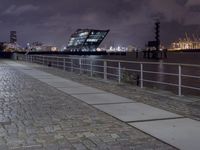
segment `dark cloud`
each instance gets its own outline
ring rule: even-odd
[[[35,0],[2,0],[0,7],[0,25],[1,27],[0,40],[4,41],[8,39],[8,34],[10,30],[16,30],[18,33],[19,43],[24,44],[27,42],[40,41],[55,44],[59,46],[66,44],[71,34],[78,28],[87,28],[108,29],[112,30],[103,44],[107,45],[115,43],[115,45],[136,45],[141,47],[144,46],[145,42],[154,38],[153,23],[156,18],[160,18],[162,23],[161,30],[162,28],[161,36],[163,43],[167,45],[172,41],[184,35],[185,32],[199,34],[200,34],[200,27],[199,29],[200,21],[196,18],[200,18],[200,0],[169,0],[165,1],[157,0],[116,0],[112,1],[106,0],[61,0],[57,1],[53,0],[43,0],[39,1]]]
[[[37,11],[39,8],[39,7],[29,4],[28,5],[24,5],[20,6],[12,5],[6,9],[3,13],[3,15],[11,15],[18,16],[24,13],[33,11]]]

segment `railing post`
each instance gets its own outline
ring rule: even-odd
[[[26,54],[25,57],[25,61],[28,62],[27,59],[28,59]]]
[[[178,83],[178,95],[181,96],[182,94],[182,69],[180,64],[178,67],[179,69],[177,70],[179,70]]]
[[[57,56],[56,59],[56,68],[59,68],[59,60]]]
[[[45,57],[43,55],[42,59],[43,57],[43,65],[45,65]]]
[[[81,75],[82,71],[82,60],[83,59],[79,58],[79,72]]]
[[[121,83],[121,62],[118,62],[118,83]]]
[[[141,72],[140,79],[140,87],[143,88],[143,64],[141,62],[140,67],[140,74]]]
[[[73,59],[71,59],[71,72],[73,72]]]
[[[67,69],[66,68],[66,67],[65,64],[66,66],[66,61],[64,57],[63,60],[63,70]]]
[[[107,61],[104,60],[104,80],[107,80]]]
[[[91,78],[93,75],[93,62],[94,61],[90,60],[90,74]]]
[[[39,56],[39,61],[38,59],[39,63],[37,64],[42,64],[42,56]]]
[[[42,56],[38,56],[38,64],[42,64]]]

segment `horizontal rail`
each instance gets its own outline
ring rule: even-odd
[[[118,75],[110,73],[107,73],[107,75],[118,77]]]
[[[136,72],[140,72],[140,70],[133,69],[121,68],[121,70],[128,71]]]
[[[200,90],[200,88],[189,86],[182,85],[183,88],[186,88],[196,90]]]
[[[187,75],[182,75],[182,77],[194,78],[199,79],[200,79],[200,77],[199,76]]]
[[[178,86],[177,84],[162,82],[158,81],[153,81],[144,79],[143,81],[151,83],[154,83],[167,85],[179,87]]]
[[[159,72],[149,71],[143,71],[144,73],[157,74],[163,75],[174,76],[178,76],[178,74],[170,73]]]

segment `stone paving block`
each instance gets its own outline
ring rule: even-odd
[[[0,150],[9,150],[8,146],[5,144],[0,144]]]
[[[0,125],[7,125],[11,124],[11,120],[7,117],[5,117],[1,115],[0,116]],[[4,114],[5,116],[5,112],[4,110]]]
[[[131,123],[129,124],[155,137],[160,139],[165,142],[170,144],[182,150],[199,150],[200,148],[200,122],[191,119],[185,118],[181,118],[183,119],[162,120],[158,121],[142,122],[135,123]]]
[[[73,147],[75,147],[76,150],[87,150],[86,146],[81,143],[75,143],[74,142]]]
[[[24,145],[26,146],[12,147],[11,146],[11,150],[43,150],[45,149],[41,146],[43,145]]]
[[[102,104],[117,103],[130,102],[134,102],[134,101],[123,97],[108,93],[103,93],[101,94],[81,94],[77,95],[73,94],[73,98],[74,97],[83,101],[89,104]]]
[[[180,117],[182,116],[173,113],[156,108],[145,104],[139,103],[125,103],[121,104],[111,104],[99,105],[95,105],[93,106],[117,118],[123,121],[128,122],[133,122],[149,120],[161,119],[174,118]]]

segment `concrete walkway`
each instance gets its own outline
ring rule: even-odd
[[[194,120],[186,118],[184,116],[174,113],[157,108],[141,103],[139,103],[131,99],[126,98],[113,94],[107,92],[102,90],[90,87],[73,81],[69,80],[32,68],[29,66],[7,61],[6,63],[19,71],[40,81],[54,88],[91,106],[96,108],[101,111],[118,119],[151,135],[179,149],[187,150],[188,149],[199,149],[200,145],[200,123]],[[141,147],[141,149],[147,149],[147,147]],[[131,147],[127,147],[128,150]],[[192,133],[191,135],[187,133]],[[155,147],[152,149],[156,149]],[[121,145],[120,143],[117,144]]]

